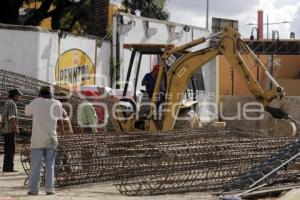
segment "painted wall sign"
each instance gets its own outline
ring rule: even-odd
[[[95,83],[95,67],[93,63],[89,57],[86,53],[79,49],[72,49],[65,51],[59,58],[56,65],[56,81],[60,86],[72,89],[76,89],[81,85],[94,85]]]

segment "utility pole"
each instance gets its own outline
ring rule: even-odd
[[[269,39],[269,16],[267,14],[267,39]]]
[[[206,11],[206,28],[208,31],[209,27],[209,0],[207,0],[206,6],[207,4]]]

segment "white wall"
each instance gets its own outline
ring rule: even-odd
[[[26,58],[26,57],[31,58],[37,61],[37,65],[29,65],[23,67],[25,68],[36,67],[37,69],[37,73],[36,77],[37,79],[52,83],[55,81],[55,67],[57,60],[59,56],[58,50],[59,46],[58,40],[59,40],[58,34],[53,33],[55,32],[35,32],[35,34],[37,33],[39,42],[37,46],[33,45],[30,49],[37,49],[37,54],[31,54],[30,55],[31,51],[27,52],[22,56]],[[22,41],[19,42],[22,43]],[[18,33],[21,34],[23,33]]]
[[[55,83],[55,67],[58,60],[59,56],[69,49],[79,49],[85,52],[90,58],[95,65],[96,62],[96,73],[101,73],[108,77],[109,77],[109,61],[111,49],[110,42],[103,42],[101,47],[96,47],[96,39],[92,37],[77,36],[70,34],[62,34],[59,38],[59,33],[55,31],[48,31],[32,27],[18,26],[4,25],[0,25],[0,68],[18,73],[51,83]],[[103,84],[101,81],[96,79],[96,83]]]
[[[54,66],[56,62],[58,56],[55,49],[57,53],[58,42],[57,38],[49,32],[40,32],[36,29],[27,29],[19,27],[0,27],[0,65],[1,69],[3,69],[23,74],[34,78],[38,78],[47,81],[50,79],[52,82],[51,76],[53,76],[53,72],[49,72],[47,69],[47,65]],[[41,73],[44,73],[42,77]]]
[[[191,40],[210,35],[206,29],[190,26],[190,32],[186,32],[182,29],[187,25],[160,21],[136,16],[129,15],[124,13],[120,13],[123,17],[124,25],[131,21],[135,21],[132,27],[127,33],[121,33],[119,26],[114,26],[114,33],[118,30],[120,35],[121,59],[121,81],[125,81],[127,73],[131,52],[130,50],[124,49],[122,48],[123,44],[139,43],[148,44],[170,44],[181,45],[191,41]],[[210,91],[215,92],[216,80],[216,64],[215,59],[203,67],[203,71],[205,75],[204,80],[205,78],[206,87]],[[149,57],[147,58],[143,58],[142,64],[142,68],[140,74],[142,76],[150,71],[153,64],[153,60],[151,61]],[[149,27],[154,28],[158,31],[153,37],[147,38],[145,31],[145,21],[149,21]],[[170,34],[168,28],[170,25],[175,27],[175,32],[183,34],[181,38],[174,40],[170,40]],[[142,78],[141,76],[139,79],[139,86]],[[137,58],[135,62],[137,65]]]
[[[121,68],[120,77],[121,81],[125,82],[130,60],[131,51],[123,48],[123,44],[139,43],[148,44],[175,44],[176,46],[184,44],[198,38],[208,36],[209,32],[205,29],[192,26],[187,26],[190,28],[189,32],[183,31],[186,25],[182,24],[167,22],[145,18],[122,13],[118,13],[123,17],[123,28],[120,28],[121,23],[117,23],[117,14],[114,18],[114,26],[113,31],[114,37],[113,43],[116,44],[116,33],[119,32]],[[216,102],[218,93],[217,92],[217,66],[216,59],[214,59],[202,67],[204,79],[205,90],[198,99],[199,102]],[[149,72],[154,63],[153,62],[154,56],[146,58],[143,56],[140,73],[138,79],[137,90],[142,89],[141,82],[144,75]],[[146,34],[145,22],[149,21],[149,27],[157,30],[156,34],[149,38]],[[182,37],[171,41],[171,35],[169,29],[170,25],[175,27],[174,31],[178,34],[182,34]],[[211,108],[207,107],[201,108],[201,114],[207,118],[211,117],[207,114]],[[129,89],[133,90],[133,86],[135,74],[132,72]],[[128,32],[125,32],[126,26],[129,27],[130,21],[133,21],[131,28]],[[113,50],[113,55],[116,56],[116,48],[114,45]],[[207,47],[208,44],[203,44],[200,48]],[[138,59],[136,58],[134,67],[137,65]],[[199,47],[192,49],[194,50],[199,49]],[[132,70],[135,72],[136,68]]]
[[[103,41],[101,48],[97,47],[97,51],[96,68],[96,85],[103,86],[107,86],[107,87],[111,85],[110,74],[110,68],[111,68],[110,64],[111,52],[111,43],[107,41],[105,41],[104,43]]]
[[[125,81],[126,79],[127,72],[130,59],[131,51],[126,49],[122,48],[123,44],[139,43],[148,44],[172,44],[179,45],[184,44],[200,37],[207,36],[210,34],[206,29],[190,26],[190,32],[185,32],[183,29],[186,25],[174,23],[166,22],[130,15],[124,13],[120,13],[123,17],[124,25],[131,21],[135,21],[130,31],[126,33],[121,33],[121,29],[116,26],[114,32],[119,31],[120,36],[121,58],[121,81]],[[143,77],[143,75],[149,72],[153,64],[150,57],[147,58],[143,57],[142,66],[139,79],[138,85],[140,90],[141,84],[141,80]],[[145,23],[147,20],[149,23],[149,27],[157,30],[156,34],[149,38],[147,38],[146,33]],[[174,26],[175,28],[174,32],[178,33],[183,35],[179,39],[171,40],[171,37],[169,33],[169,26]],[[212,82],[212,78],[211,69],[206,73],[208,79]],[[215,68],[215,63],[211,62],[208,67],[204,67],[204,71],[206,71],[206,68]],[[137,65],[137,58],[135,62]],[[131,83],[133,80],[131,78]]]
[[[66,35],[65,37],[61,37],[60,40],[60,44],[59,48],[60,54],[63,54],[67,50],[76,48],[81,50],[85,52],[90,58],[94,63],[95,61],[95,56],[96,40],[93,38],[79,36],[73,35]]]

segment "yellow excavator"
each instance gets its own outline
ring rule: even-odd
[[[129,66],[122,98],[116,98],[112,96],[106,97],[106,102],[110,105],[109,114],[114,130],[126,132],[141,130],[153,132],[161,130],[165,131],[175,129],[178,117],[185,113],[193,109],[197,102],[193,100],[183,102],[184,95],[189,84],[193,81],[193,77],[205,64],[219,55],[223,55],[228,61],[236,72],[240,75],[246,85],[257,101],[262,103],[266,111],[270,112],[272,117],[287,120],[292,129],[290,130],[295,131],[295,125],[287,114],[280,107],[276,108],[270,106],[270,104],[275,98],[281,102],[285,94],[284,90],[272,76],[258,58],[241,38],[241,34],[229,27],[222,32],[205,38],[205,37],[194,40],[181,46],[165,45],[137,44],[125,45],[124,47],[132,50],[132,54]],[[142,56],[150,54],[160,55],[160,67],[152,99],[145,100],[138,104],[136,103],[137,97],[136,93]],[[266,77],[272,82],[273,86],[271,90],[265,91],[250,71],[249,63],[253,63],[263,71]],[[134,89],[133,94],[134,98],[126,98],[133,65],[139,54],[137,72],[133,82]],[[191,50],[205,43],[205,47],[195,51]],[[191,126],[197,127],[195,123]],[[190,122],[194,120],[187,120]]]

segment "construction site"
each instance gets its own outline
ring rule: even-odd
[[[102,1],[101,14],[94,9],[92,19],[105,25],[105,32],[89,21],[86,27],[81,24],[83,20],[75,17],[77,25],[71,30],[55,29],[54,16],[46,15],[35,25],[29,21],[35,17],[35,10],[44,10],[55,13],[59,6],[70,6],[67,16],[71,19],[73,7],[80,14],[89,0],[69,1],[65,4],[45,0],[41,1],[25,1],[20,5],[18,21],[23,23],[6,23],[0,15],[0,168],[0,200],[39,199],[110,199],[125,200],[129,199],[234,200],[250,199],[273,200],[300,200],[300,55],[300,41],[294,31],[289,33],[290,37],[281,38],[278,31],[269,31],[269,26],[281,24],[270,21],[262,7],[257,7],[251,15],[256,21],[250,25],[250,38],[245,33],[244,22],[237,18],[217,17],[216,11],[209,15],[209,9],[214,10],[216,2],[202,1],[203,7],[206,7],[206,27],[174,22],[168,19],[149,17],[140,9],[138,14],[128,6],[135,1]],[[39,183],[41,188],[39,193],[32,195],[27,194],[32,174],[32,163],[33,117],[27,114],[28,104],[37,98],[41,98],[41,90],[46,87],[51,88],[51,99],[60,100],[65,117],[57,122],[55,133],[58,143],[55,147],[57,151],[54,163],[54,178],[55,196],[48,196],[47,187],[46,156],[41,163]],[[16,116],[19,132],[15,137],[14,170],[5,172],[6,155],[8,151],[6,125],[12,123],[6,113],[6,105],[12,89],[19,91],[20,99],[15,101],[17,109]],[[179,4],[175,1],[160,1],[170,10],[167,14],[172,16],[172,5]],[[91,112],[84,115],[88,122],[84,122],[82,115],[87,104],[91,106]],[[291,23],[285,20],[283,24]]]

